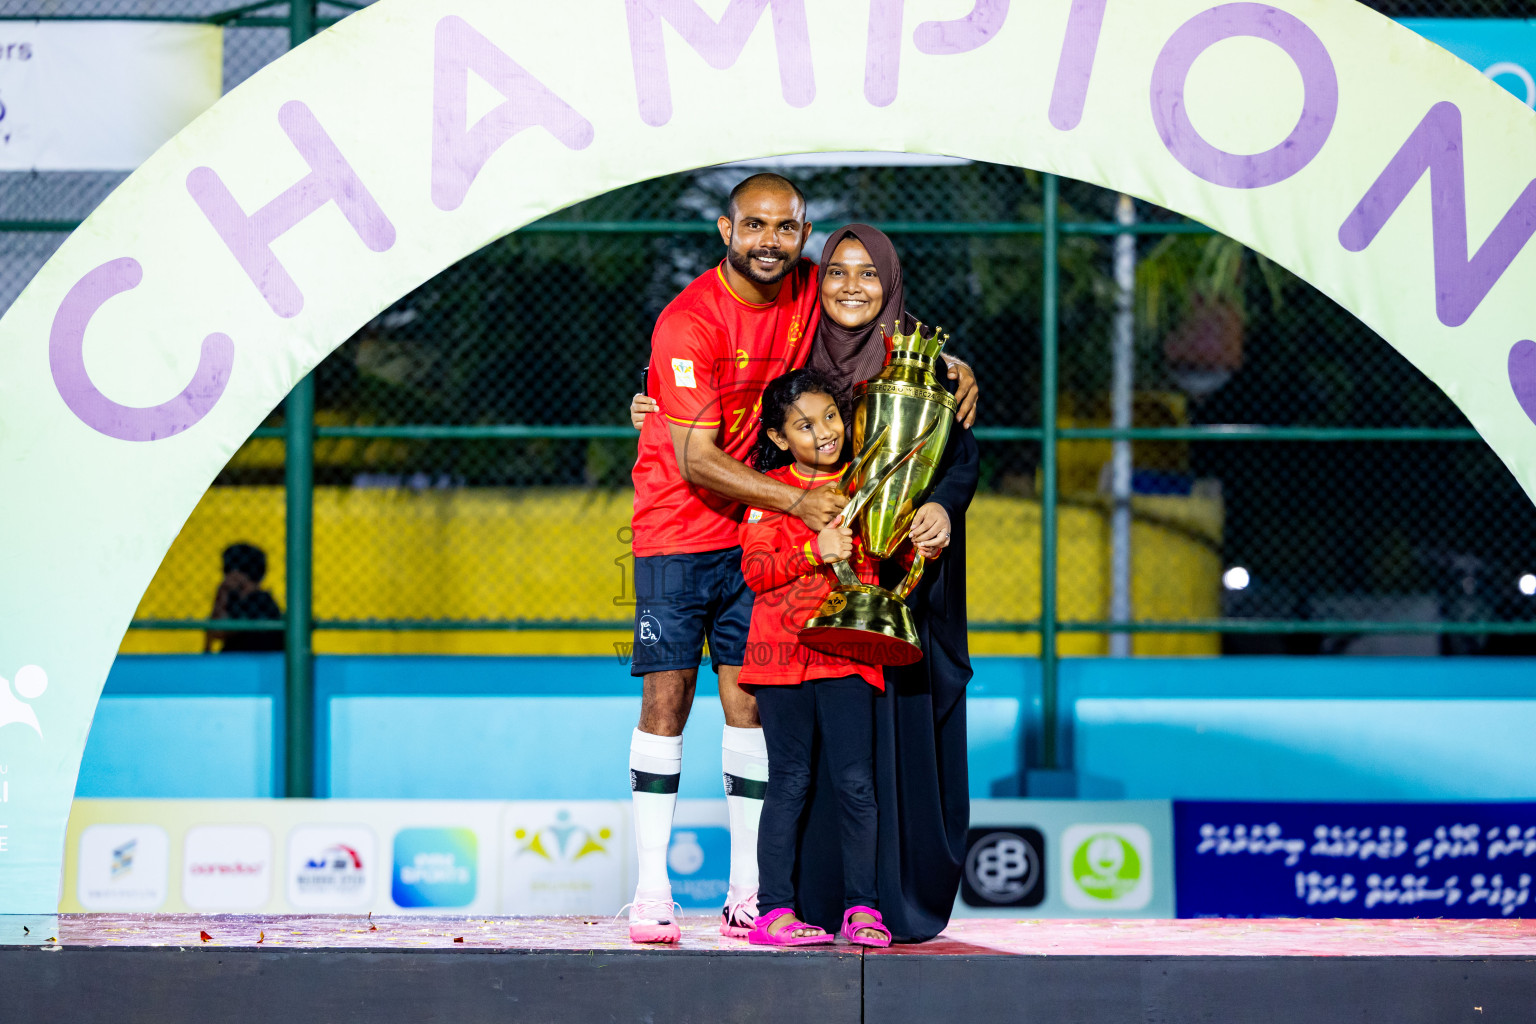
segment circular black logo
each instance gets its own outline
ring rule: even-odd
[[[1043,870],[1043,840],[1038,830],[1027,828],[1013,829],[973,829],[970,833],[962,887],[962,898],[967,905],[978,907],[1036,906],[1044,899]]]

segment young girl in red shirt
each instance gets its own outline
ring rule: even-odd
[[[878,583],[877,567],[840,519],[815,534],[795,515],[749,508],[741,527],[744,579],[756,594],[740,684],[755,695],[768,751],[769,777],[759,825],[759,915],[748,937],[753,944],[806,945],[834,942],[832,935],[796,917],[794,881],[801,820],[810,783],[812,745],[819,744],[830,766],[841,809],[845,909],[840,934],[860,945],[885,946],[892,940],[877,908],[876,871],[877,812],[872,769],[874,700],[885,684],[881,667],[801,645],[797,634],[837,583],[831,564],[844,559],[863,582]],[[830,380],[814,370],[802,369],[777,378],[764,389],[759,437],[751,456],[753,466],[775,479],[807,490],[839,479],[845,445],[845,422]]]

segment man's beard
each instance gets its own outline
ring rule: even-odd
[[[789,272],[795,260],[783,250],[756,249],[743,252],[728,247],[727,258],[730,265],[744,276],[758,284],[773,284],[783,279]],[[754,262],[754,258],[759,255],[772,255],[780,257],[778,267],[766,269]]]

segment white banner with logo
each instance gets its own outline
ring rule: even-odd
[[[0,21],[0,170],[132,170],[221,97],[222,89],[222,29],[214,25],[147,21]]]
[[[1057,918],[1061,917],[1172,918],[1175,914],[1171,802],[1165,801],[973,800],[961,890],[954,909],[955,917]]]
[[[630,898],[636,875],[630,801],[80,800],[73,805],[68,834],[62,912],[457,913],[527,916],[612,915]],[[1167,801],[1107,801],[975,800],[964,880],[955,916],[1054,917],[1173,917],[1172,810]],[[717,913],[723,903],[729,876],[730,841],[725,800],[680,800],[667,861],[675,898],[686,914]]]
[[[205,912],[362,914],[416,912],[496,914],[500,909],[501,818],[508,805],[481,801],[213,800],[79,800],[72,809],[67,841],[65,881],[59,908],[64,912]]]

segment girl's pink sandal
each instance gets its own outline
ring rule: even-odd
[[[784,947],[829,944],[834,941],[834,937],[823,930],[805,922],[784,927],[779,934],[772,934],[769,929],[773,923],[786,915],[791,915],[792,911],[786,908],[781,908],[758,917],[746,938],[750,944]],[[789,934],[800,927],[815,928],[815,934],[796,936]]]
[[[871,947],[887,947],[891,945],[892,938],[889,930],[883,924],[883,919],[878,910],[865,906],[854,906],[845,911],[840,932],[841,937],[851,943]],[[866,914],[874,918],[873,922],[860,923],[850,921],[854,914]],[[857,932],[867,929],[879,931],[881,935],[875,938],[857,936]]]

